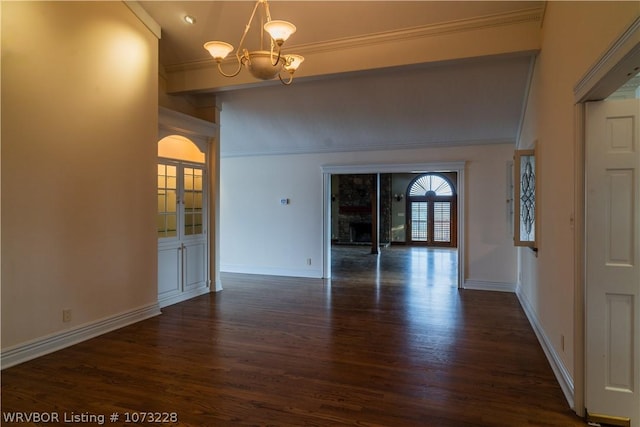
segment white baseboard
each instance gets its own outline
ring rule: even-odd
[[[0,357],[0,363],[1,369],[7,368],[59,350],[106,333],[161,314],[159,304],[155,303],[112,316],[40,338],[2,350]]]
[[[575,393],[573,379],[564,364],[561,358],[554,348],[544,331],[532,307],[523,293],[518,288],[516,294],[525,313],[548,360],[555,376],[561,388],[570,407],[575,410],[575,402],[574,397]]]
[[[259,267],[244,265],[231,265],[227,264],[225,265],[221,265],[221,272],[233,273],[250,274],[293,277],[316,278],[322,278],[322,268],[314,269],[291,269],[283,268]]]
[[[502,292],[515,292],[517,286],[513,283],[497,282],[484,281],[472,280],[465,280],[463,286],[464,289],[475,290],[499,291]]]
[[[177,293],[169,296],[160,296],[158,303],[160,308],[166,307],[178,303],[183,302],[190,299],[210,292],[210,288],[207,286],[202,286],[192,290],[184,292]]]

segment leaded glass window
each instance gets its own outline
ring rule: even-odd
[[[514,239],[515,245],[520,246],[527,246],[535,248],[536,244],[536,162],[534,150],[518,150],[514,160],[515,171],[514,172],[514,180],[515,184],[514,193],[515,206],[514,215],[515,222]]]

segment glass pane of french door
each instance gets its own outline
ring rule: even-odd
[[[427,227],[428,213],[428,207],[427,202],[411,202],[411,239],[414,241],[427,241],[428,237]]]
[[[433,212],[434,219],[433,240],[436,242],[451,242],[451,202],[434,202],[434,214]]]

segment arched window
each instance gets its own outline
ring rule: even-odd
[[[416,177],[408,186],[406,199],[408,216],[407,220],[409,243],[419,245],[456,247],[456,196],[455,187],[447,176],[439,173],[428,173]]]

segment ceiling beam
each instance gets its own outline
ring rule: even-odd
[[[388,32],[306,45],[297,45],[290,50],[305,56],[305,62],[296,74],[296,78],[312,78],[393,67],[412,66],[488,56],[537,52],[540,48],[540,28],[544,8],[534,8],[512,12]],[[174,94],[216,92],[244,87],[278,83],[276,81],[263,82],[255,80],[248,72],[242,72],[234,78],[225,78],[218,73],[216,63],[212,59],[168,67],[164,70],[167,83],[167,93]],[[233,68],[235,64],[223,63],[223,67]]]

